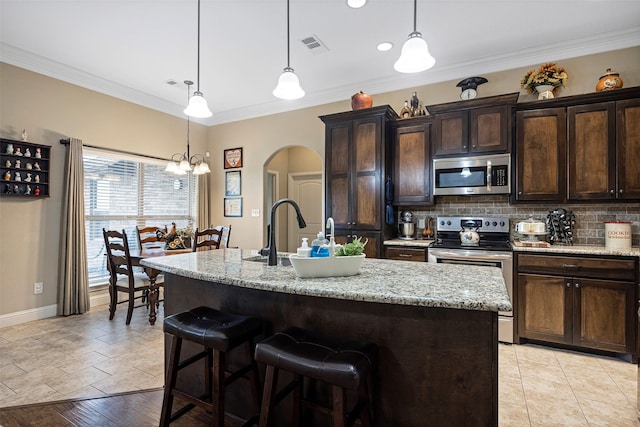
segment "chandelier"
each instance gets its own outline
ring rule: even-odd
[[[175,173],[177,175],[185,175],[190,171],[192,171],[193,175],[199,175],[211,172],[203,154],[190,154],[190,142],[189,138],[190,134],[190,116],[187,115],[187,147],[186,152],[173,154],[164,171]],[[194,83],[188,79],[183,82],[187,85],[188,98],[190,94],[190,87]]]

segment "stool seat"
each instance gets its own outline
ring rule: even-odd
[[[367,342],[341,341],[334,340],[328,337],[320,337],[300,328],[291,328],[277,333],[257,344],[255,354],[256,361],[331,384],[350,389],[356,390],[361,382],[371,371],[376,351],[376,345]]]
[[[169,316],[164,321],[164,332],[171,334],[180,338],[200,344],[206,347],[226,352],[262,333],[262,322],[258,319],[246,316],[230,314],[208,307],[202,306]]]

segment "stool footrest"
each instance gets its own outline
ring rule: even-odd
[[[187,366],[188,366],[195,362],[200,360],[206,356],[206,351],[202,351],[202,352],[196,354],[180,362],[178,366],[178,370],[180,370]]]

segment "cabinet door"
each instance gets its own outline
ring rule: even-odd
[[[518,333],[520,337],[552,342],[570,344],[572,339],[572,286],[570,278],[543,275],[523,274],[517,274],[518,298]]]
[[[352,241],[356,237],[360,237],[362,242],[366,242],[364,252],[367,258],[382,258],[383,256],[382,243],[383,241],[381,232],[374,232],[363,230],[336,230],[335,242],[339,244],[344,244]]]
[[[468,124],[469,120],[469,113],[466,111],[455,111],[446,113],[436,114],[434,121],[434,156],[442,156],[460,154],[464,154],[468,152],[469,128]]]
[[[547,201],[560,202],[564,200],[566,192],[566,113],[564,108],[552,108],[543,110],[520,111],[516,114],[517,137],[516,142],[516,160],[515,171],[516,175],[514,195],[516,201]]]
[[[568,157],[569,177],[568,184],[568,200],[607,200],[616,198],[615,137],[616,133],[615,112],[615,102],[610,102],[570,107],[568,109]]]
[[[398,260],[411,261],[426,262],[427,258],[426,254],[428,249],[413,248],[397,247],[385,247],[385,256],[387,259]]]
[[[510,116],[511,108],[508,106],[491,107],[475,109],[470,111],[470,127],[471,146],[469,151],[472,153],[507,152],[510,147],[510,135],[511,123]]]
[[[380,229],[384,196],[382,189],[381,170],[381,125],[381,118],[357,120],[353,122],[353,161],[351,167],[353,200],[351,206],[351,227],[361,229]]]
[[[617,107],[617,154],[618,198],[640,200],[640,99],[631,99],[633,100],[619,101],[616,103]]]
[[[430,124],[417,126],[401,127],[397,129],[394,142],[394,204],[399,205],[424,206],[433,204],[433,197],[431,187]]]
[[[333,217],[336,229],[348,228],[351,220],[349,210],[352,194],[350,180],[350,160],[352,123],[349,121],[326,126],[326,148],[325,161],[326,181],[325,208],[327,217]]]
[[[573,329],[573,344],[586,347],[623,353],[635,353],[634,343],[635,325],[634,313],[635,314],[634,282],[618,282],[599,280],[575,278],[573,284],[574,288]]]

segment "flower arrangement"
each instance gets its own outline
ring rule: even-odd
[[[546,85],[554,86],[554,91],[556,87],[564,86],[568,78],[567,73],[565,69],[556,65],[556,63],[547,63],[542,65],[536,70],[529,70],[523,77],[520,82],[522,88],[526,89],[527,93],[531,94],[535,92],[537,86]]]

